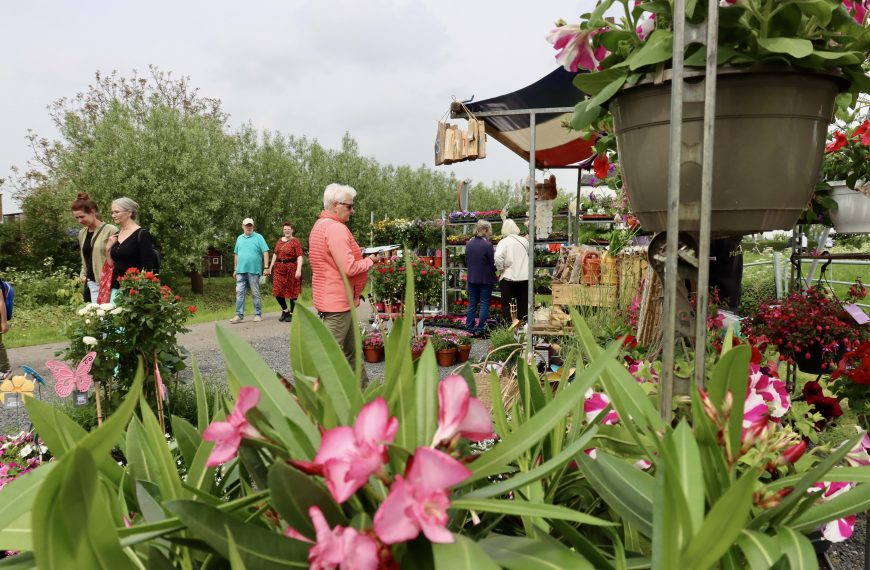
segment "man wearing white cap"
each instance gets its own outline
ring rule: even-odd
[[[254,231],[254,223],[252,218],[245,218],[242,223],[243,233],[238,236],[234,249],[234,270],[233,274],[236,284],[236,314],[229,322],[233,324],[242,322],[244,318],[244,309],[247,288],[251,290],[255,313],[254,322],[260,322],[262,318],[262,310],[259,286],[260,274],[269,274],[269,249],[263,237]]]

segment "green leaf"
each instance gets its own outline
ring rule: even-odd
[[[362,397],[358,380],[333,336],[313,311],[297,311],[294,320],[299,319],[300,325],[305,331],[303,346],[313,362],[323,389],[329,397],[338,419],[342,425],[350,425],[362,406]]]
[[[818,569],[818,562],[811,541],[805,536],[788,527],[777,527],[777,538],[782,551],[789,563],[790,568],[805,570],[809,570]]]
[[[549,570],[566,569],[579,570],[594,569],[593,565],[579,554],[552,540],[536,540],[526,537],[493,536],[483,540],[479,544],[494,561],[502,567],[511,570]]]
[[[246,570],[246,567],[232,534],[229,529],[226,529],[226,534],[229,556],[230,567],[234,570]]]
[[[145,521],[149,523],[154,523],[167,519],[166,515],[162,508],[159,500],[161,496],[159,489],[155,484],[144,481],[136,481],[137,498],[142,515]]]
[[[277,377],[253,348],[235,334],[218,325],[216,329],[217,339],[226,360],[228,369],[243,386],[252,386],[258,388],[262,394],[258,407],[270,421],[285,444],[295,457],[303,459],[311,459],[319,446],[320,435],[317,429]],[[299,429],[292,429],[288,422]],[[302,435],[301,439],[297,438],[297,434]]]
[[[157,481],[156,469],[157,469],[155,458],[151,454],[145,436],[143,427],[141,423],[138,419],[134,418],[129,425],[126,436],[126,455],[129,472],[134,480],[153,482]]]
[[[638,528],[641,533],[648,537],[653,537],[653,509],[654,481],[652,476],[619,459],[612,457],[599,450],[595,461],[584,454],[577,455],[578,462],[589,483],[602,499],[623,518]]]
[[[610,83],[604,87],[587,101],[587,105],[589,108],[602,105],[611,99],[622,87],[625,83],[628,77],[628,73],[624,72],[618,76]]]
[[[197,428],[200,433],[204,431],[208,426],[209,411],[206,390],[198,364],[195,357],[191,356],[193,378],[195,390],[197,409]]]
[[[562,391],[538,413],[511,433],[505,435],[500,443],[479,456],[471,465],[472,476],[463,483],[467,484],[498,472],[512,460],[541,441],[548,432],[571,412],[578,410],[580,401],[585,397],[585,392],[598,378],[602,370],[615,356],[619,349],[617,342],[598,358],[594,360],[586,370],[578,373],[573,383]]]
[[[802,13],[809,17],[814,17],[820,27],[826,27],[830,22],[832,14],[832,5],[822,0],[797,0],[795,2]]]
[[[498,565],[492,561],[480,545],[469,538],[462,535],[454,534],[454,543],[435,543],[431,545],[435,569],[440,570],[500,570]]]
[[[426,446],[430,444],[437,428],[438,400],[438,387],[439,381],[434,352],[428,344],[418,363],[416,372],[415,389],[414,422],[416,426],[416,446]]]
[[[634,53],[624,61],[632,71],[636,70],[642,67],[670,60],[672,58],[673,42],[672,32],[662,29],[656,29],[653,32],[640,50]]]
[[[775,37],[771,38],[757,38],[759,46],[772,53],[780,53],[789,55],[797,59],[807,57],[813,53],[813,45],[809,40],[801,38],[781,37]]]
[[[870,508],[870,484],[864,483],[826,502],[814,505],[793,521],[789,523],[790,527],[802,532],[808,532],[817,528],[828,522],[848,516]],[[869,472],[870,468],[864,468]]]
[[[627,74],[626,70],[614,69],[610,69],[599,72],[579,73],[573,79],[574,86],[591,96],[597,95],[603,90],[616,81],[624,81]]]
[[[460,509],[504,514],[508,515],[566,520],[596,526],[613,526],[614,523],[562,506],[527,502],[518,499],[512,500],[480,499],[457,499],[451,502],[451,509]]]
[[[571,525],[563,521],[557,520],[551,520],[550,522],[553,527],[563,538],[563,542],[572,547],[593,564],[594,567],[601,570],[612,570],[616,567],[593,542]]]
[[[195,456],[197,450],[202,441],[201,436],[197,429],[185,419],[174,415],[172,415],[170,420],[175,438],[186,466],[190,466]]]
[[[230,555],[227,531],[234,537],[241,558],[248,567],[265,570],[289,568],[308,568],[308,544],[285,537],[277,533],[249,523],[244,522],[213,507],[199,502],[184,500],[168,502],[167,508],[177,516],[187,527],[191,537],[201,539],[228,560]]]
[[[268,481],[272,496],[272,504],[281,516],[292,527],[303,535],[315,539],[315,530],[309,514],[309,507],[317,505],[332,528],[336,525],[348,526],[348,520],[327,490],[313,478],[304,474],[284,462],[274,462],[269,470]]]
[[[592,426],[582,436],[564,448],[561,452],[544,463],[528,471],[522,472],[499,482],[481,487],[461,496],[462,499],[483,499],[498,496],[519,488],[532,482],[540,480],[564,465],[582,451],[597,432],[597,426]]]
[[[575,105],[574,112],[568,122],[570,128],[577,131],[581,131],[589,127],[602,113],[604,109],[600,106],[588,106],[587,100],[583,100]]]
[[[750,570],[768,570],[778,561],[782,554],[779,542],[776,538],[767,535],[756,531],[743,529],[737,543],[749,563]]]
[[[154,413],[143,399],[140,407],[145,445],[147,449],[147,454],[154,461],[152,466],[154,478],[152,482],[158,485],[164,499],[173,499],[181,497],[183,493],[177,467],[170,451],[162,429]]]
[[[758,474],[756,470],[748,470],[723,494],[708,513],[701,528],[689,544],[683,555],[681,567],[690,568],[707,568],[713,566],[733,545],[745,527],[752,507],[752,497]]]
[[[34,551],[38,567],[47,569],[86,568],[134,568],[132,563],[123,552],[112,519],[105,497],[98,487],[97,466],[85,447],[77,447],[62,459],[45,480],[33,505],[33,527],[39,530],[33,535]],[[67,518],[74,512],[78,524],[71,524]]]
[[[11,525],[23,516],[30,512],[35,498],[46,478],[54,468],[58,465],[57,461],[42,464],[34,470],[19,476],[5,486],[0,493],[0,529],[4,529],[0,533],[0,548],[7,549],[14,549],[7,545],[7,540],[17,540],[12,535],[21,534],[21,530],[17,529],[7,531]]]

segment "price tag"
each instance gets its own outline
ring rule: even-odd
[[[861,307],[856,304],[847,304],[842,307],[859,325],[863,325],[870,322],[870,317],[863,311]]]

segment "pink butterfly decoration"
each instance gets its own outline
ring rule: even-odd
[[[85,356],[79,363],[74,371],[64,362],[52,360],[46,362],[46,365],[56,379],[55,390],[60,397],[66,397],[70,395],[74,389],[83,392],[88,391],[93,384],[93,380],[90,374],[90,370],[97,356],[97,352],[89,352]]]

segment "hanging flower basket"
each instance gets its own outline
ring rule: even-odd
[[[811,197],[819,173],[828,125],[832,118],[834,99],[843,84],[839,76],[818,72],[721,67],[717,79],[717,89],[712,208],[712,232],[716,235],[739,235],[767,230],[792,228]],[[670,100],[671,84],[669,80],[658,85],[648,80],[622,90],[610,105],[625,185],[633,210],[646,231],[665,231],[667,224],[667,206]],[[698,232],[700,219],[701,164],[685,161],[681,169],[680,230]],[[684,104],[683,144],[700,148],[703,136],[703,102]],[[703,76],[703,71],[686,71],[686,84],[697,83]]]
[[[833,189],[831,197],[837,204],[837,210],[829,212],[836,231],[840,233],[870,233],[870,197],[862,192],[849,188],[845,182],[840,181],[828,183]]]

